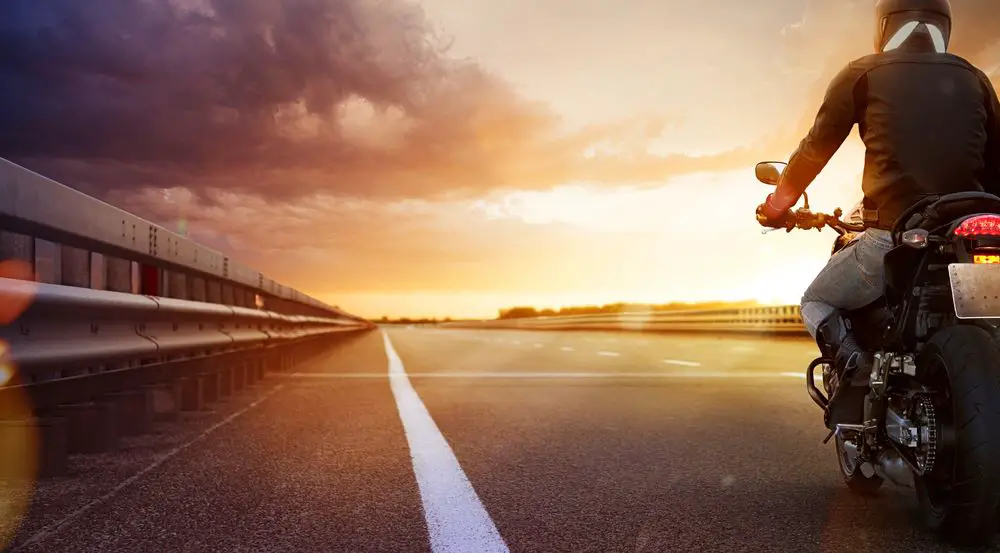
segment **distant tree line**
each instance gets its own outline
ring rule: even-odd
[[[386,316],[384,316],[374,322],[380,324],[432,324],[452,322],[452,319],[447,317],[442,319],[432,318],[405,318],[407,317],[393,319]]]
[[[615,303],[601,306],[586,306],[564,307],[557,310],[545,308],[541,309],[522,306],[499,310],[498,319],[511,319],[556,316],[582,315],[616,313],[632,313],[672,311],[748,307],[757,305],[757,302],[748,300],[739,302],[714,302],[688,303],[678,302],[663,304]]]
[[[759,305],[754,301],[726,302],[719,301],[713,302],[689,303],[679,302],[660,304],[617,303],[598,306],[573,306],[557,309],[520,306],[500,310],[497,319],[511,319],[556,316],[565,316],[614,313],[633,313],[710,309],[749,307]],[[422,324],[432,324],[452,322],[453,318],[392,318],[384,316],[374,322],[381,324],[397,324],[401,325]]]

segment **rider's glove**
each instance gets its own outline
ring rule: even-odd
[[[770,194],[764,202],[756,208],[756,217],[759,224],[765,227],[774,228],[787,228],[791,225],[794,225],[794,214],[789,210],[777,210],[769,204],[774,194]]]

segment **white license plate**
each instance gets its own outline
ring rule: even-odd
[[[949,274],[956,316],[961,319],[1000,318],[1000,264],[953,263],[949,265]]]

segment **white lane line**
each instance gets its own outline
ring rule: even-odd
[[[535,343],[534,346],[536,348],[542,348],[543,346],[543,344],[539,343]]]
[[[513,340],[512,343],[512,344],[516,345],[520,345],[521,343],[521,342],[517,340]]]
[[[681,360],[664,359],[663,363],[667,364],[684,366],[695,367],[701,366],[701,363]]]
[[[603,351],[601,351],[597,353],[599,356],[612,357],[618,357],[621,355],[617,352]]]
[[[564,346],[560,348],[563,351],[569,352],[570,351],[574,351],[574,347]]]
[[[785,372],[781,373],[780,372],[781,376],[788,377],[806,379],[807,377],[804,371],[802,372]],[[819,373],[814,373],[814,380],[821,380],[823,376]]]
[[[422,501],[433,553],[465,553],[473,551],[485,553],[510,553],[508,548],[460,465],[454,453],[410,382],[401,360],[392,345],[387,333],[383,333],[390,383],[409,446],[413,467]]]
[[[284,385],[277,386],[249,405],[211,426],[196,437],[156,458],[153,462],[135,474],[123,481],[108,492],[77,509],[58,521],[44,527],[14,549],[9,550],[10,553],[16,553],[55,535],[67,527],[75,520],[92,509],[105,503],[145,475],[193,445],[201,441],[217,430],[227,425],[245,413],[255,408],[282,389]]]
[[[688,371],[668,373],[656,372],[512,372],[445,372],[423,373],[405,373],[408,380],[419,379],[585,379],[589,378],[600,379],[626,378],[631,379],[717,378],[743,379],[748,378],[785,378],[791,376],[802,376],[797,373],[778,373],[762,372]],[[269,374],[268,378],[300,379],[304,381],[313,380],[337,380],[357,378],[386,379],[388,375],[381,373],[279,373]]]

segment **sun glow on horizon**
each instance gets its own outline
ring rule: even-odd
[[[372,317],[493,318],[502,309],[523,305],[541,309],[626,302],[650,304],[754,300],[765,305],[798,305],[803,292],[825,263],[835,236],[832,231],[763,234],[753,217],[753,210],[770,189],[754,179],[752,167],[738,170],[690,174],[650,187],[606,188],[576,182],[548,191],[520,191],[494,195],[467,204],[474,218],[523,226],[528,241],[544,241],[547,249],[541,251],[526,243],[520,257],[515,243],[506,254],[501,247],[483,268],[493,276],[509,274],[511,279],[496,278],[489,284],[456,291],[430,288],[403,293],[374,290],[329,295],[345,308]],[[832,212],[836,206],[848,208],[856,199],[863,150],[848,142],[811,188],[810,203],[814,211]],[[490,255],[501,243],[485,242]]]

